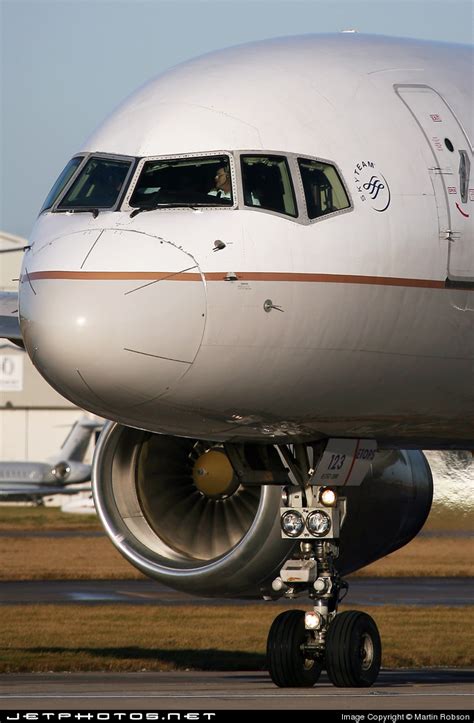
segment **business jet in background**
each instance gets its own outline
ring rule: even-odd
[[[472,52],[468,47],[353,34],[271,40],[213,53],[180,65],[144,86],[113,113],[66,166],[46,200],[34,228],[21,272],[19,322],[23,341],[36,368],[63,396],[110,421],[101,435],[95,455],[93,479],[97,509],[114,544],[140,570],[174,588],[210,596],[288,598],[310,595],[312,610],[289,610],[277,616],[268,637],[268,661],[271,678],[280,686],[312,686],[324,666],[336,686],[369,686],[377,679],[382,647],[374,620],[360,611],[336,612],[348,585],[342,577],[405,545],[421,529],[430,509],[433,479],[421,449],[474,449],[474,182],[472,178]]]
[[[58,494],[64,494],[73,495],[85,489],[85,484],[91,480],[91,465],[83,462],[86,453],[93,433],[102,428],[104,422],[97,420],[91,420],[85,414],[73,425],[60,449],[59,453],[45,462],[5,461],[0,462],[0,499],[6,501],[22,501],[27,500],[40,502],[46,497]]]

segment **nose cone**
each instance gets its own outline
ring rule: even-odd
[[[191,366],[200,346],[204,330],[206,307],[205,289],[199,269],[192,256],[163,239],[134,231],[104,230],[63,236],[25,259],[20,296],[20,316],[25,345],[35,365],[47,380],[62,394],[78,405],[102,414],[139,405],[167,394]],[[76,258],[75,267],[71,269],[72,251]]]

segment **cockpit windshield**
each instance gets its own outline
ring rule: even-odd
[[[154,208],[180,206],[233,206],[232,183],[230,169],[229,156],[217,156],[195,157],[151,160],[145,162],[129,202],[130,207],[146,210]]]
[[[294,217],[298,216],[295,196],[287,158],[283,156],[257,154],[259,155],[241,155],[241,164],[245,205],[284,214]]]
[[[121,159],[92,156],[85,164],[83,168],[64,197],[57,206],[58,210],[77,209],[89,209],[112,208],[116,203],[132,164],[132,160]]]
[[[83,160],[84,156],[76,156],[71,159],[63,170],[51,189],[40,211],[40,213],[52,207],[55,202],[74,174]]]
[[[311,220],[331,213],[345,209],[350,207],[350,203],[344,187],[335,167],[325,162],[299,158],[298,162],[304,189],[308,215]]]

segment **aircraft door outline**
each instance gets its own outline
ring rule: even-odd
[[[472,203],[474,199],[474,182],[470,182],[472,146],[464,130],[453,111],[439,93],[428,85],[402,84],[393,86],[396,93],[410,112],[425,137],[435,162],[429,169],[435,195],[438,212],[440,238],[448,241],[447,256],[447,281],[454,283],[469,284],[474,283],[474,207]]]

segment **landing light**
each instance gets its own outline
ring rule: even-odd
[[[320,493],[319,499],[322,504],[327,507],[335,507],[337,503],[337,495],[336,491],[330,488],[323,488]]]
[[[331,520],[328,514],[321,510],[316,510],[309,515],[306,522],[308,531],[313,535],[320,537],[327,535],[331,528]]]
[[[287,511],[282,515],[281,520],[281,525],[283,532],[287,535],[291,537],[296,537],[302,534],[305,526],[304,519],[300,513],[296,511]]]

